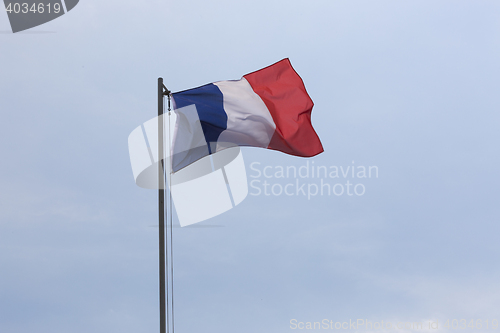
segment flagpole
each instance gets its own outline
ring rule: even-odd
[[[165,183],[163,167],[163,160],[158,165],[158,182],[159,194],[158,198],[159,212],[159,262],[160,296],[160,333],[166,333],[166,307],[165,264],[165,213],[164,209],[165,189]],[[159,77],[158,80],[158,160],[160,161],[163,156],[163,144],[164,140],[163,125],[163,116],[162,118],[164,108],[163,101],[164,91],[163,78]]]

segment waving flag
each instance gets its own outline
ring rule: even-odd
[[[249,146],[267,148],[302,157],[310,157],[323,152],[323,147],[311,123],[311,113],[314,103],[307,93],[303,81],[293,68],[288,58],[284,59],[272,65],[244,76],[239,80],[221,81],[172,94],[175,110],[179,116],[174,137],[173,171],[177,170],[208,154],[224,149],[228,145]],[[204,143],[200,145],[200,138],[193,139],[196,125],[201,129]],[[186,151],[185,146],[190,146],[191,153],[180,154]],[[201,148],[194,154],[193,147]],[[193,144],[193,140],[199,142]]]

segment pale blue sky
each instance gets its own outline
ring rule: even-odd
[[[500,93],[500,4],[496,1],[252,1],[108,1],[82,0],[69,14],[25,33],[11,34],[5,11],[0,14],[0,112],[2,116],[0,180],[0,333],[158,332],[157,204],[156,191],[143,190],[134,184],[126,141],[132,130],[156,114],[156,78],[161,75],[172,92],[219,80],[234,79],[289,56],[315,103],[312,119],[326,152],[310,160],[325,166],[378,165],[379,177],[364,181],[366,192],[362,197],[296,197],[250,196],[236,208],[202,224],[224,227],[175,229],[176,332],[291,332],[289,320],[306,321],[364,319],[376,321],[407,321],[459,319],[497,319],[500,307],[498,226]],[[306,160],[271,151],[247,148],[242,151],[246,164],[302,166]]]

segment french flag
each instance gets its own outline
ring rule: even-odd
[[[303,157],[311,157],[323,152],[322,144],[311,123],[311,113],[314,103],[306,91],[303,81],[293,68],[288,58],[267,67],[243,76],[240,80],[219,81],[196,88],[174,93],[172,95],[175,111],[194,104],[208,149],[208,154],[214,153],[219,147],[218,143],[229,143],[240,146],[261,147],[280,151],[292,155]],[[174,134],[174,147],[176,138]],[[178,126],[175,131],[180,131]]]

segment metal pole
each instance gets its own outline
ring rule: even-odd
[[[164,183],[165,185],[163,166],[162,168],[163,161],[158,164],[159,203],[159,267],[160,289],[160,333],[166,333],[166,305],[165,266],[165,223],[164,219],[165,215],[164,208],[164,200],[165,196]],[[163,78],[158,78],[158,155],[158,162],[163,158],[163,123],[162,118],[164,106],[163,105]]]

